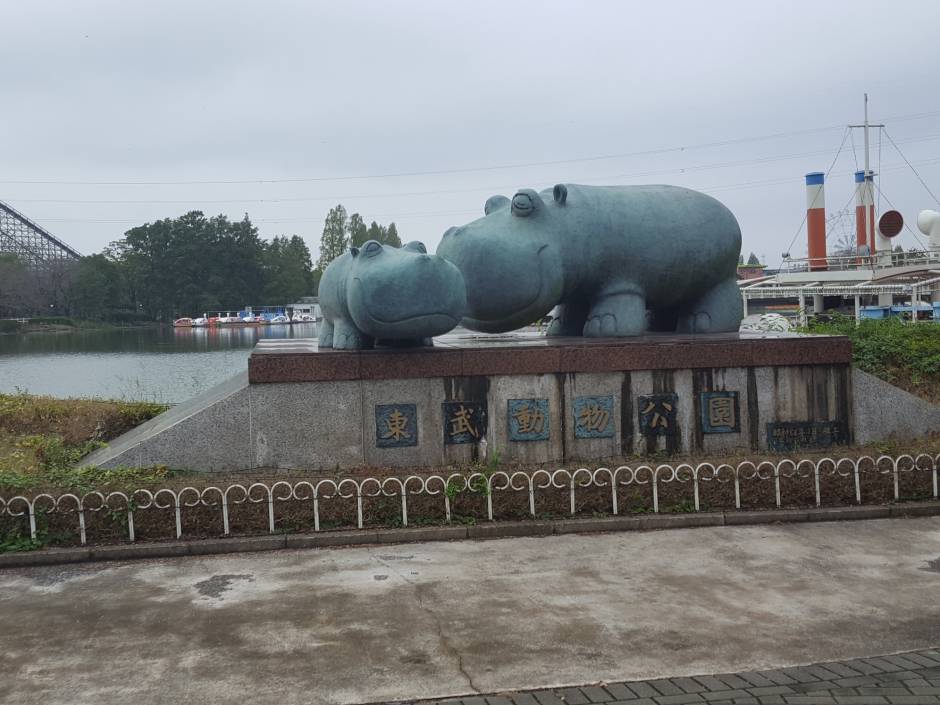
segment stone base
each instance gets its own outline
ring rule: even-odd
[[[909,438],[936,428],[937,407],[851,369],[851,345],[846,338],[767,333],[684,337],[665,335],[626,340],[548,339],[534,335],[444,336],[434,348],[416,350],[318,351],[314,340],[263,341],[252,354],[247,372],[139,427],[88,458],[87,463],[108,466],[165,464],[176,468],[215,471],[270,467],[345,471],[362,467],[436,467],[474,462],[482,457],[484,437],[487,456],[525,464],[595,462],[607,459],[677,453],[723,454],[738,451],[793,450],[876,440],[903,431]],[[867,399],[877,382],[880,400],[898,397],[904,409],[918,407],[903,428],[891,423],[891,405]],[[859,388],[867,398],[854,399]]]

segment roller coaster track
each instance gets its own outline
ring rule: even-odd
[[[60,262],[79,259],[81,254],[34,222],[8,205],[0,201],[0,254],[15,254],[30,267],[41,268]]]

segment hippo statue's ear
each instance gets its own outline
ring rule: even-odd
[[[565,205],[568,193],[567,188],[564,184],[556,184],[553,189],[553,197],[555,202],[559,205]]]
[[[357,247],[350,247],[349,250],[350,254],[354,257],[357,257],[359,254],[359,248]]]
[[[509,205],[510,201],[507,197],[500,195],[494,195],[485,202],[484,208],[485,216]]]
[[[403,248],[409,250],[424,254],[427,254],[427,250],[425,245],[419,241],[411,241],[404,245]]]

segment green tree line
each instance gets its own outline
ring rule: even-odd
[[[265,241],[247,216],[235,222],[223,215],[208,217],[199,210],[134,227],[99,254],[87,255],[60,272],[53,286],[48,283],[49,273],[29,269],[12,254],[0,255],[0,317],[59,314],[82,318],[117,321],[142,320],[168,321],[183,315],[195,316],[212,311],[238,310],[245,305],[281,305],[294,303],[303,296],[315,295],[320,276],[327,265],[348,248],[372,239],[401,246],[394,222],[385,227],[373,221],[368,227],[359,213],[349,216],[342,205],[335,206],[326,217],[316,266],[306,243],[299,235],[280,235]]]

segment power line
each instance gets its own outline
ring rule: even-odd
[[[118,185],[149,185],[250,184],[341,181],[453,174],[512,169],[596,161],[679,152],[732,145],[792,136],[823,132],[835,129],[841,126],[831,126],[770,134],[766,135],[639,151],[564,159],[451,169],[384,173],[328,177],[324,176],[262,179],[209,180],[131,181],[88,181],[50,180],[0,180],[3,184]]]
[[[911,169],[921,184],[938,205],[940,205],[940,201],[929,187],[916,169],[901,151],[886,129],[882,128],[885,135],[905,162]]]
[[[706,187],[689,186],[706,193],[713,193],[732,190],[788,184],[794,184],[794,179],[791,175],[772,179],[747,181]],[[369,216],[376,218],[403,217],[428,217],[442,215],[472,214],[480,211],[478,209],[449,211],[378,214]],[[139,224],[141,219],[49,218],[42,218],[43,223],[53,223],[57,222],[66,223],[74,222],[79,223],[124,223]],[[253,219],[252,222],[265,223],[319,222],[323,218],[281,218]],[[908,169],[905,164],[884,166],[882,172]],[[922,166],[940,163],[940,157],[919,161],[914,163]],[[584,178],[580,180],[585,182],[602,181],[613,177],[608,176]],[[851,176],[854,172],[831,172],[828,176]],[[471,191],[486,191],[499,190],[484,187],[480,189],[471,189]]]
[[[566,164],[662,154],[726,146],[824,132],[842,128],[843,124],[824,127],[810,128],[751,137],[723,140],[649,150],[564,159],[451,169],[396,172],[329,177],[325,176],[280,178],[266,178],[215,180],[186,180],[140,181],[113,180],[103,181],[84,181],[53,179],[29,180],[0,180],[0,184],[57,185],[96,185],[118,186],[157,185],[196,185],[201,184],[214,185],[344,181],[469,173]],[[940,114],[940,110],[883,118],[895,122],[915,120]]]
[[[878,155],[878,177],[880,182],[883,178],[881,174],[882,168],[882,148],[883,140],[882,133],[884,129],[884,125],[879,126]],[[876,212],[881,212],[881,189],[879,188],[878,204],[877,202]]]
[[[858,171],[858,159],[855,142],[854,141],[854,133],[850,132],[850,137],[854,163],[855,163],[855,170]]]
[[[108,205],[123,204],[203,205],[208,204],[248,204],[301,203],[305,202],[332,201],[341,202],[345,200],[381,198],[391,198],[496,191],[515,187],[515,185],[504,185],[456,189],[440,189],[419,191],[296,197],[217,199],[176,200],[172,199],[72,199],[26,198],[6,197],[8,201],[22,203],[55,203]],[[719,162],[675,168],[615,174],[599,177],[591,177],[580,179],[586,181],[592,181],[612,179],[628,179],[682,173],[688,173],[794,159],[831,153],[829,149],[724,162]],[[940,133],[901,140],[902,143],[928,141],[940,138]]]

